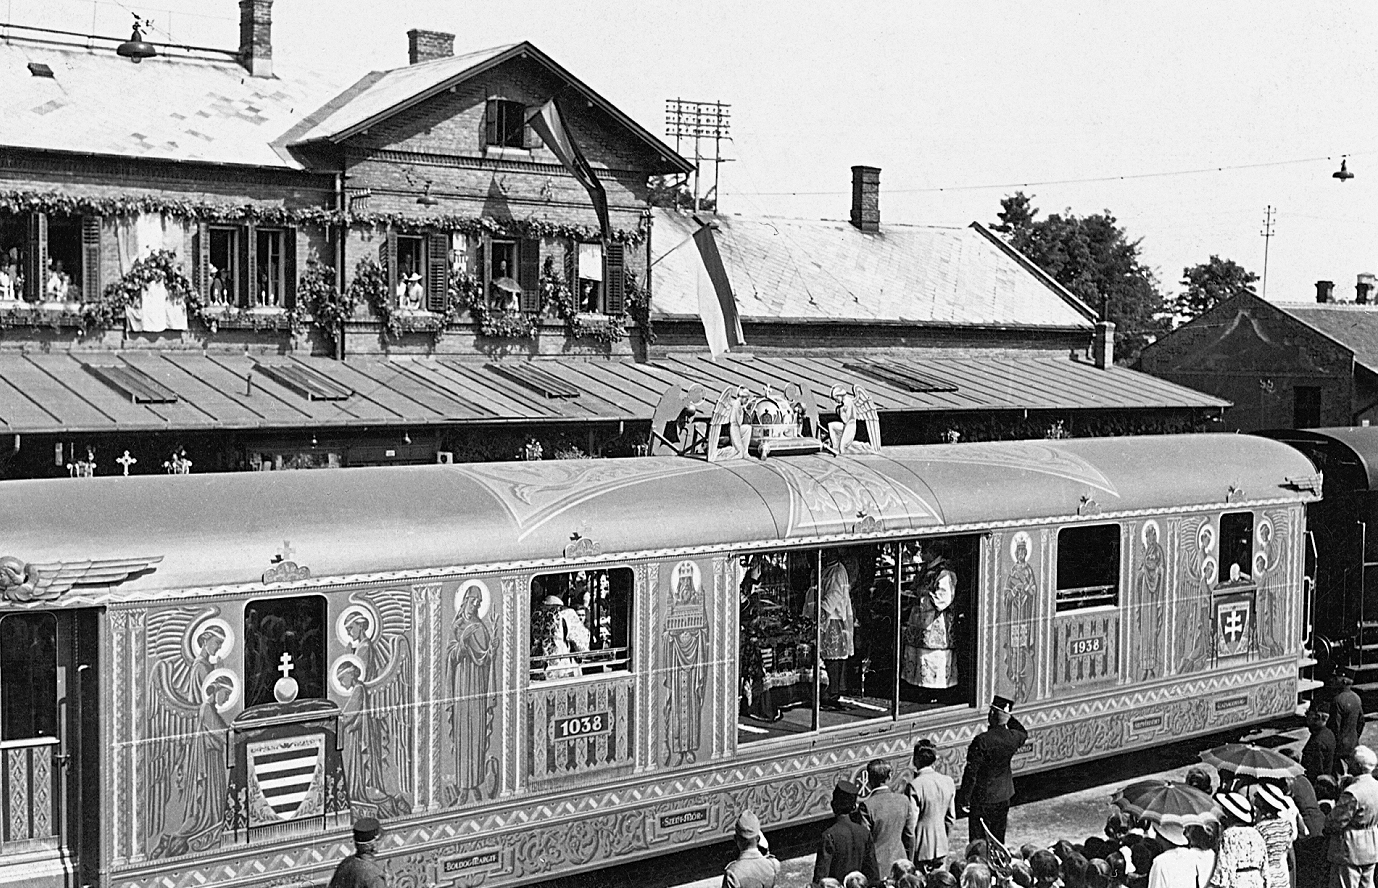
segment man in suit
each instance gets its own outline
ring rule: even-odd
[[[955,784],[951,777],[935,770],[937,751],[932,741],[925,738],[916,743],[913,752],[913,764],[916,774],[909,782],[905,792],[916,820],[912,860],[917,867],[926,871],[939,867],[949,851],[948,837],[955,820]]]
[[[867,763],[866,780],[870,793],[861,807],[862,822],[870,829],[878,867],[886,873],[895,861],[912,859],[915,819],[915,812],[905,797],[891,790],[888,782],[893,771],[888,763],[878,759]]]
[[[1355,747],[1350,765],[1355,778],[1344,790],[1327,818],[1324,831],[1329,838],[1328,856],[1331,866],[1331,888],[1374,888],[1375,866],[1378,862],[1378,782],[1371,773],[1378,764],[1378,758],[1368,746]]]
[[[1353,689],[1353,676],[1347,668],[1336,669],[1335,681],[1339,689],[1332,700],[1329,724],[1335,736],[1334,772],[1337,777],[1342,775],[1344,767],[1348,765],[1358,743],[1364,724],[1364,718],[1361,699]]]
[[[779,860],[769,854],[762,846],[764,839],[759,818],[750,810],[741,813],[735,824],[735,841],[740,855],[725,868],[722,888],[774,888],[780,865]]]
[[[1310,733],[1301,753],[1300,761],[1306,772],[1306,776],[1312,781],[1322,774],[1334,774],[1336,739],[1335,735],[1328,725],[1329,710],[1317,700],[1313,700],[1306,714],[1306,725]]]
[[[1011,758],[1028,739],[1028,732],[1012,715],[1013,701],[1005,697],[995,696],[990,706],[987,730],[975,737],[969,746],[966,765],[958,793],[959,802],[969,811],[969,840],[985,838],[981,822],[997,840],[1004,842],[1009,808],[1014,791]]]
[[[841,883],[849,872],[861,871],[870,882],[880,881],[871,832],[856,816],[859,787],[850,781],[840,780],[834,788],[831,805],[836,820],[821,835],[812,881],[816,886],[825,878],[832,878]]]

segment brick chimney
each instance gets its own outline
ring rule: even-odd
[[[1315,282],[1316,292],[1316,302],[1321,304],[1333,302],[1334,281],[1325,280],[1319,280]]]
[[[1105,369],[1114,365],[1114,342],[1115,324],[1107,321],[1098,321],[1095,326],[1091,351],[1092,360],[1095,366],[1100,369]]]
[[[251,76],[267,78],[272,76],[271,15],[272,0],[240,0],[240,39],[239,60]]]
[[[1374,295],[1375,281],[1378,281],[1374,274],[1370,273],[1361,273],[1357,275],[1356,292],[1356,296],[1355,300],[1356,304],[1367,304]]]
[[[455,35],[451,33],[417,29],[407,31],[409,63],[413,65],[420,63],[453,56]]]
[[[859,165],[852,167],[852,204],[850,220],[853,225],[863,232],[878,232],[880,223],[879,202],[879,186],[880,168]]]

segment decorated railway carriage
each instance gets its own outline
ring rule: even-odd
[[[698,460],[680,457],[6,483],[0,608],[0,883],[159,886],[321,884],[348,850],[351,817],[376,814],[388,827],[381,851],[396,886],[514,884],[723,839],[744,807],[772,826],[823,816],[833,780],[883,756],[905,771],[916,738],[934,737],[952,774],[995,692],[1013,698],[1033,737],[1015,762],[1024,773],[1292,712],[1297,688],[1304,504],[1318,496],[1313,466],[1294,449],[1262,438],[1206,435],[889,448],[868,454]]]

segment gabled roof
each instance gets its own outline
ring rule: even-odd
[[[1096,315],[1086,305],[977,222],[967,227],[883,224],[880,233],[864,233],[845,221],[803,220],[727,215],[711,217],[718,227],[715,236],[743,318],[763,320],[894,322],[943,325],[1091,329]],[[693,217],[668,209],[654,210],[656,257],[653,273],[653,311],[662,317],[698,316],[698,279],[702,262],[690,238],[699,226]]]
[[[298,146],[320,141],[340,142],[476,76],[516,58],[530,58],[543,66],[630,131],[666,162],[668,169],[691,173],[693,165],[529,42],[522,42],[440,59],[367,75],[331,102],[330,110],[310,129],[296,136],[292,143]]]
[[[1378,374],[1378,306],[1372,305],[1321,303],[1277,303],[1275,307],[1314,329],[1353,353],[1355,361],[1370,371]]]

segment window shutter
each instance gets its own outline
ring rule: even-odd
[[[35,212],[29,216],[28,263],[25,272],[25,290],[29,301],[44,301],[47,281],[48,251],[48,221],[45,213]]]
[[[575,240],[570,240],[567,245],[567,251],[565,256],[564,269],[565,282],[571,294],[576,310],[579,308],[581,296],[578,269],[578,258],[579,242]]]
[[[520,301],[520,311],[532,313],[540,311],[540,294],[539,290],[540,260],[539,251],[540,241],[536,239],[524,239],[519,242],[518,271],[518,282],[522,289]]]
[[[523,147],[527,149],[537,149],[543,147],[543,143],[533,127],[529,125],[524,125],[523,130]],[[532,106],[524,108],[523,121],[526,121],[536,108],[536,106]]]
[[[381,258],[385,273],[388,290],[386,296],[387,301],[396,308],[398,303],[396,295],[399,281],[398,258],[398,236],[396,230],[389,226],[386,232],[385,241],[383,245]]]
[[[282,240],[284,285],[283,283],[283,307],[290,309],[294,307],[297,287],[297,245],[296,228],[284,228]]]
[[[491,241],[489,236],[484,234],[476,245],[476,275],[480,288],[480,298],[483,305],[489,305],[491,290],[491,272],[487,260]]]
[[[620,242],[606,242],[604,246],[604,286],[605,300],[604,311],[611,315],[621,315],[625,310],[624,244]]]
[[[445,232],[433,232],[428,236],[427,253],[427,310],[437,313],[446,312],[448,284],[448,267],[449,234]]]
[[[101,240],[102,220],[101,216],[84,216],[82,220],[82,244],[83,248],[82,265],[83,282],[82,289],[85,300],[95,302],[100,296],[102,278],[101,269]]]
[[[486,103],[485,112],[485,145],[499,145],[499,100],[489,98]]]
[[[205,222],[199,222],[193,237],[193,250],[194,260],[192,264],[193,278],[193,285],[204,301],[208,301],[210,293],[209,256],[210,251],[209,238],[209,227]]]
[[[258,304],[258,267],[256,226],[251,222],[244,228],[244,246],[242,252],[244,259],[243,285],[241,289],[241,307],[248,308]]]

